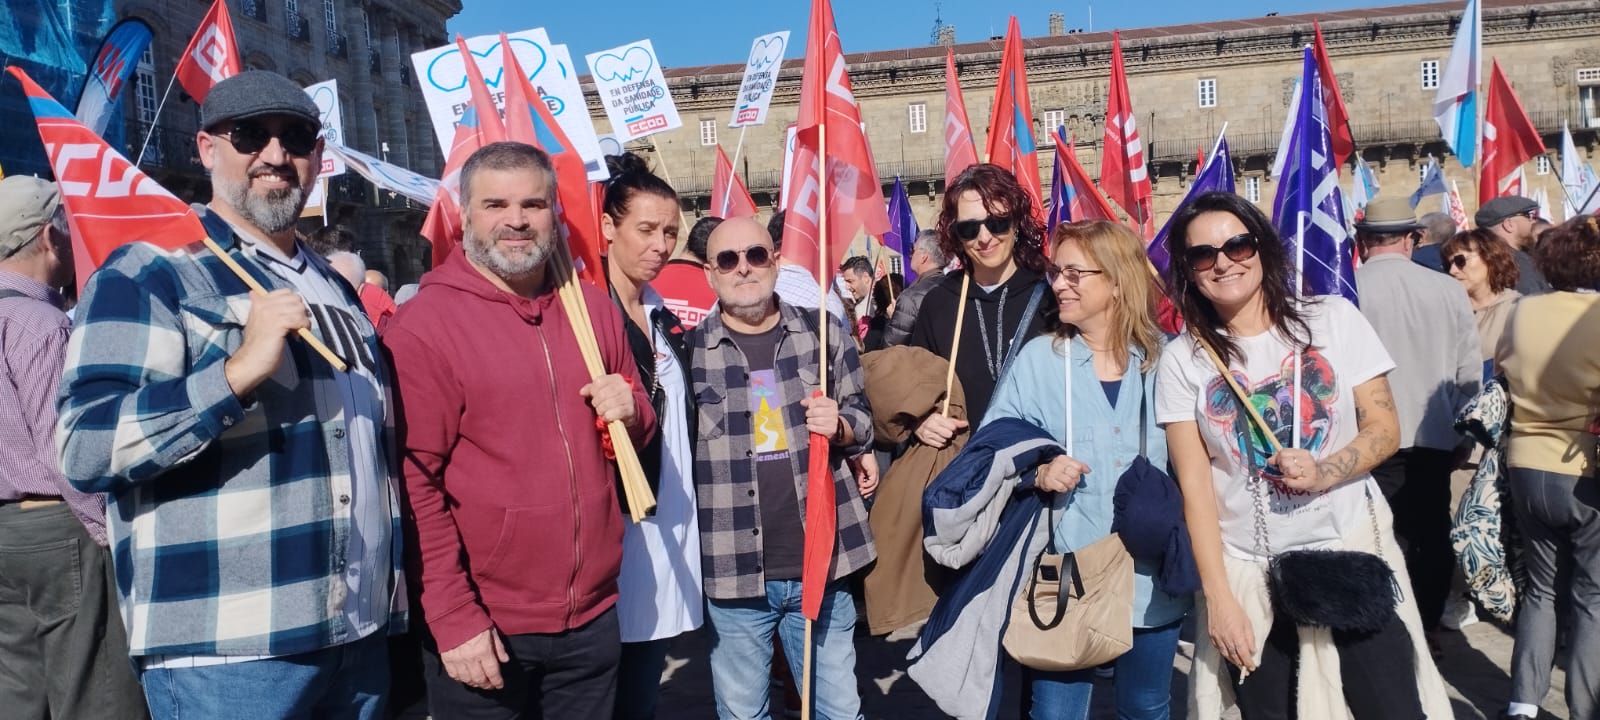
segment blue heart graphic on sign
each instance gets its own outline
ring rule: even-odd
[[[781,35],[769,38],[761,38],[756,42],[749,65],[751,71],[760,72],[773,67],[782,62],[785,50],[785,42]]]
[[[441,91],[452,92],[467,86],[466,68],[456,47],[452,46],[443,51],[427,65],[426,80]],[[542,46],[526,38],[512,38],[510,42],[520,64],[531,81],[543,70],[548,60],[548,54]],[[477,62],[484,75],[486,85],[493,88],[500,88],[503,74],[501,45],[496,41],[484,51],[469,50],[475,59],[484,58]]]
[[[317,106],[320,120],[325,127],[329,124],[330,116],[337,105],[337,99],[331,89],[325,85],[317,88],[312,95],[313,102]]]
[[[597,78],[607,81],[620,82],[629,82],[648,73],[654,66],[654,59],[650,52],[640,46],[634,46],[627,49],[620,57],[610,53],[604,53],[596,59],[594,70]]]

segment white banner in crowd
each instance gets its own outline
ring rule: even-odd
[[[432,205],[439,188],[439,182],[404,168],[329,141],[326,145],[328,154],[338,157],[352,169],[382,190],[394,192],[425,205]]]
[[[618,141],[624,144],[655,133],[679,128],[682,124],[650,39],[640,41],[586,56],[596,88]]]
[[[729,128],[737,128],[764,124],[770,103],[772,99],[791,32],[785,30],[758,37],[754,40],[744,73]]]
[[[345,140],[342,131],[342,111],[337,89],[337,79],[331,79],[305,87],[305,91],[317,106],[323,130],[322,136],[328,145],[343,145]],[[322,164],[319,177],[324,178],[343,174],[346,169],[343,160],[332,153],[324,152],[322,160]]]
[[[794,160],[794,156],[797,146],[797,125],[792,123],[786,126],[782,173],[780,180],[780,200],[779,205],[780,209],[787,210],[790,202],[790,179]]]
[[[575,67],[566,46],[553,44],[542,27],[506,35],[518,60],[534,88],[544,99],[551,113],[583,159],[589,180],[599,181],[609,177]],[[440,148],[449,148],[453,141],[455,125],[471,103],[471,92],[467,84],[466,67],[454,42],[446,45],[414,53],[412,59]],[[503,108],[505,92],[501,49],[497,34],[467,38],[467,44],[497,105]]]

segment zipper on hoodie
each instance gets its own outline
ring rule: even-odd
[[[567,588],[568,599],[563,626],[570,625],[575,601],[574,590],[582,560],[581,525],[581,511],[576,484],[576,470],[573,462],[569,444],[562,442],[569,469],[569,488],[574,510],[574,520],[573,543],[575,554],[571,576]],[[555,373],[544,328],[542,323],[534,325],[539,334],[541,347],[545,358],[553,397],[559,397]],[[566,438],[560,405],[559,401],[553,404],[559,436]]]

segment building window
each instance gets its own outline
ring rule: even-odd
[[[338,27],[336,13],[336,5],[335,0],[323,0],[324,11],[325,15],[325,29],[331,45],[333,39],[338,37]]]
[[[1418,166],[1418,180],[1419,184],[1426,182],[1431,167],[1431,163],[1425,163]]]
[[[702,119],[699,124],[700,138],[700,144],[707,147],[717,145],[717,135],[716,120],[712,119]]]
[[[134,79],[134,91],[139,133],[152,135],[150,140],[144,149],[144,163],[158,165],[162,165],[162,147],[159,136],[153,136],[153,128],[159,107],[159,91],[157,87],[155,67],[152,50],[153,46],[147,46],[137,63]]]
[[[1535,157],[1536,163],[1536,175],[1548,175],[1551,171],[1551,161],[1547,155],[1540,155]]]
[[[1064,123],[1065,112],[1061,110],[1046,110],[1043,115],[1042,137],[1039,144],[1045,146],[1054,146],[1057,131]]]
[[[924,133],[927,129],[927,107],[926,103],[913,103],[908,106],[908,128],[910,133]]]
[[[1440,78],[1439,71],[1439,62],[1436,60],[1423,60],[1420,65],[1420,80],[1422,89],[1438,89]]]
[[[1217,92],[1216,79],[1212,78],[1198,80],[1198,103],[1200,108],[1209,108],[1216,107],[1217,101]]]
[[[1261,199],[1260,186],[1260,176],[1249,176],[1244,179],[1244,190],[1243,194],[1246,199],[1253,203],[1259,203]]]
[[[1578,93],[1580,116],[1580,121],[1585,128],[1600,128],[1600,68],[1586,68],[1577,70],[1576,76],[1578,85]]]

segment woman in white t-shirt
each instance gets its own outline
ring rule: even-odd
[[[1450,717],[1448,700],[1427,652],[1417,653],[1421,636],[1416,608],[1405,599],[1398,620],[1372,635],[1298,628],[1285,617],[1274,618],[1265,575],[1270,554],[1309,549],[1373,550],[1379,536],[1385,560],[1402,557],[1394,543],[1389,510],[1368,472],[1397,449],[1398,422],[1386,375],[1394,366],[1370,325],[1350,302],[1338,297],[1296,300],[1290,259],[1269,221],[1254,205],[1231,193],[1208,193],[1180,209],[1171,222],[1169,288],[1190,328],[1162,353],[1156,389],[1157,421],[1166,427],[1170,455],[1185,499],[1185,513],[1204,590],[1199,616],[1208,631],[1200,636],[1193,690],[1203,718],[1232,691],[1245,718],[1346,717],[1338,706],[1341,695],[1354,719]],[[1275,453],[1195,338],[1214,347],[1284,450]],[[1401,587],[1409,587],[1403,565],[1392,563]]]

